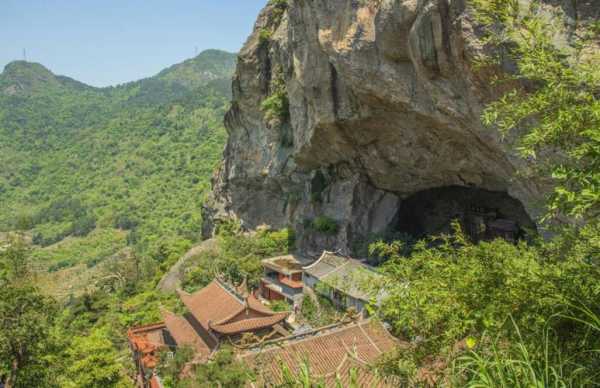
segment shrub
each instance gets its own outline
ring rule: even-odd
[[[251,381],[253,377],[252,372],[244,365],[236,359],[233,349],[229,347],[224,347],[218,351],[213,359],[207,363],[198,365],[194,371],[194,376],[192,379],[191,386],[198,387],[212,387],[235,388],[244,386],[247,381]]]
[[[270,302],[270,306],[269,306],[273,311],[278,312],[285,312],[290,311],[290,305],[286,301],[280,300],[282,301],[274,301]]]
[[[265,118],[267,122],[272,122],[275,120],[282,122],[288,117],[289,113],[289,101],[287,97],[287,92],[283,91],[277,91],[262,101],[261,105],[261,109],[265,114]]]
[[[180,381],[181,372],[185,365],[189,363],[194,358],[195,350],[189,346],[183,346],[177,348],[174,354],[168,354],[173,352],[170,349],[161,351],[159,357],[160,363],[157,368],[165,386],[168,387],[176,387]]]
[[[312,220],[310,227],[314,230],[326,234],[331,235],[335,235],[338,231],[338,225],[336,221],[326,216],[319,216]]]
[[[241,283],[245,278],[250,287],[257,287],[262,276],[263,270],[260,260],[269,257],[286,254],[293,250],[295,242],[295,234],[293,230],[286,228],[278,231],[260,230],[253,234],[244,234],[232,231],[237,229],[234,223],[224,223],[218,238],[218,248],[213,251],[205,251],[193,259],[193,263],[186,273],[183,284],[184,288],[191,290],[203,287],[214,279],[215,274],[221,274],[234,283]]]
[[[572,319],[563,318],[568,314],[583,319],[581,311],[571,308],[567,301],[577,301],[596,311],[600,310],[600,291],[597,286],[597,280],[600,276],[600,228],[595,224],[562,235],[551,242],[536,245],[512,244],[500,239],[475,245],[467,241],[458,227],[455,235],[437,238],[437,246],[432,247],[427,241],[418,242],[409,257],[394,254],[382,269],[387,276],[386,289],[389,295],[382,304],[379,312],[386,321],[390,322],[394,333],[417,344],[422,361],[428,355],[450,356],[456,344],[468,337],[477,337],[485,333],[490,337],[501,336],[508,342],[521,342],[532,346],[532,357],[542,359],[541,349],[534,346],[543,330],[550,330],[559,338],[564,351],[572,356],[584,342],[592,343],[584,327],[574,325]],[[521,331],[518,336],[512,326],[505,324],[510,316]]]
[[[262,47],[266,47],[270,41],[272,36],[272,32],[269,29],[265,28],[261,28],[259,32],[259,43]]]
[[[74,221],[72,227],[72,231],[71,233],[75,236],[81,237],[86,236],[92,231],[96,228],[96,220],[94,216],[86,214],[86,215],[79,218]]]
[[[336,322],[343,316],[342,311],[336,308],[330,300],[319,294],[313,296],[309,295],[305,295],[304,299],[303,299],[300,312],[302,321],[307,323],[314,327],[319,327],[331,324]]]
[[[277,128],[289,119],[289,100],[287,94],[287,90],[284,78],[282,67],[276,67],[273,71],[270,89],[270,95],[263,100],[261,104],[261,110],[265,116],[265,121],[270,125]]]

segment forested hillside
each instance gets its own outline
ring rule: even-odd
[[[194,58],[168,68],[153,77],[115,87],[94,88],[63,76],[56,76],[40,64],[19,61],[8,64],[0,77],[0,219],[0,232],[25,231],[40,250],[35,254],[40,260],[38,265],[52,273],[70,269],[69,283],[76,283],[75,278],[110,257],[123,254],[124,247],[141,261],[140,271],[151,277],[161,264],[164,268],[197,239],[201,223],[199,219],[203,193],[208,189],[210,177],[220,156],[226,135],[221,121],[229,100],[230,79],[235,65],[235,55],[210,49]],[[80,271],[72,270],[79,265]]]
[[[129,387],[147,382],[168,388],[267,386],[272,387],[599,387],[600,372],[600,2],[541,0],[396,1],[362,0],[295,1],[269,0],[240,54],[229,101],[234,55],[211,50],[149,78],[110,88],[95,88],[54,74],[37,63],[13,62],[0,77],[0,386],[8,388],[53,387]],[[385,352],[381,336],[343,337],[334,325],[352,325],[363,318],[357,308],[399,341]],[[291,314],[269,333],[262,319],[275,317],[246,293],[254,288],[272,311]],[[210,195],[209,179],[217,166],[226,138],[228,143]],[[179,281],[162,288],[160,278],[167,272]],[[227,300],[236,295],[241,307],[229,311]],[[209,239],[189,250],[200,238],[200,228]],[[207,316],[210,309],[228,317]],[[375,350],[378,358],[360,359]],[[223,291],[210,291],[213,282]]]

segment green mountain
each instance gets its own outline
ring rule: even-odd
[[[231,78],[236,62],[236,56],[229,53],[218,50],[207,50],[196,57],[174,65],[160,72],[155,78],[161,80],[174,83],[193,88],[204,85],[209,82]]]
[[[219,160],[226,138],[222,118],[229,102],[229,87],[235,64],[235,54],[210,49],[194,58],[173,66],[153,77],[114,87],[95,88],[66,77],[55,75],[40,64],[19,61],[8,64],[0,76],[0,216],[0,232],[25,230],[40,249],[41,267],[56,271],[84,264],[89,268],[128,247],[153,265],[166,267],[179,253],[198,238],[200,223],[200,207],[212,173]]]

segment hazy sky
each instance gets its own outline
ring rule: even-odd
[[[195,55],[196,46],[199,51],[210,48],[217,48],[232,52],[238,51],[249,34],[258,12],[268,0],[0,0],[0,71],[10,61],[23,58],[23,49],[26,49],[27,60],[41,63],[57,74],[65,75],[94,86],[113,85],[153,75],[168,66]]]

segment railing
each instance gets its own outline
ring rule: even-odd
[[[265,276],[261,279],[264,283],[274,288],[278,292],[287,297],[293,298],[297,295],[302,293],[302,289],[298,289],[292,288],[280,282],[279,279],[269,276]]]

